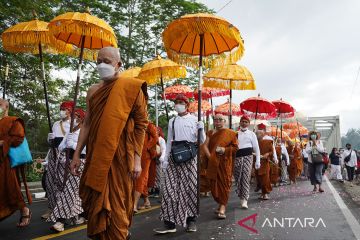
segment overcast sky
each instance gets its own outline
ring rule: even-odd
[[[234,101],[239,104],[243,99],[261,93],[261,96],[272,100],[281,98],[292,103],[297,110],[303,112],[308,116],[327,116],[340,115],[341,133],[345,134],[348,128],[360,128],[360,80],[356,78],[360,65],[360,0],[354,0],[263,0],[234,0],[217,14],[238,27],[245,42],[245,54],[239,63],[245,66],[253,73],[257,86],[257,91],[236,91]],[[213,10],[218,10],[226,4],[229,0],[200,0]]]

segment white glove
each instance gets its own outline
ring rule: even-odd
[[[167,168],[168,164],[168,162],[166,161],[162,161],[160,164],[160,168],[164,170]]]
[[[74,149],[75,151],[77,143],[77,138],[78,138],[77,134],[73,133],[69,133],[67,136],[66,143],[66,148]]]
[[[258,170],[259,169],[261,165],[260,166],[260,161],[256,161],[255,164],[255,169]]]
[[[50,142],[50,141],[55,139],[55,137],[54,133],[48,133],[47,141]]]
[[[197,125],[198,131],[200,129],[204,129],[204,122],[203,121],[199,121],[198,123],[197,121]]]
[[[161,156],[159,159],[160,163],[164,162],[165,160],[165,156]]]
[[[288,162],[287,160],[287,166],[291,165],[290,164],[289,160]]]
[[[275,164],[278,164],[279,163],[278,159],[276,159],[274,160]]]

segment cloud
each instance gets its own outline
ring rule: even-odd
[[[272,100],[281,98],[293,104],[296,109],[305,113],[309,116],[325,116],[340,115],[341,132],[345,133],[349,128],[360,128],[360,82],[355,82],[356,75],[360,65],[360,31],[358,31],[360,16],[357,11],[360,7],[360,1],[354,0],[343,1],[331,0],[294,0],[290,1],[282,0],[263,1],[259,0],[244,1],[234,0],[218,14],[222,16],[238,27],[245,41],[245,54],[239,63],[245,65],[254,75],[257,86],[257,91],[237,91],[234,95],[234,101],[238,103],[248,97],[253,96],[260,92],[262,96]],[[218,0],[202,0],[203,3],[216,10],[220,9],[228,1]]]

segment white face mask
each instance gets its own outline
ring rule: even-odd
[[[60,118],[63,119],[67,117],[66,111],[65,110],[61,110],[60,113]]]
[[[116,71],[115,72],[115,67],[109,64],[103,63],[101,63],[97,65],[97,69],[100,76],[100,79],[107,79],[115,75]]]
[[[175,111],[178,113],[183,113],[187,110],[186,109],[185,105],[181,104],[176,104],[175,107]]]

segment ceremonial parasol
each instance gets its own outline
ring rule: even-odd
[[[229,126],[231,129],[232,123],[231,105],[232,99],[232,90],[256,90],[255,82],[251,73],[246,67],[240,65],[234,64],[230,64],[223,66],[214,68],[209,71],[204,77],[204,86],[208,87],[226,89],[230,89],[230,117]]]
[[[203,13],[185,15],[171,22],[166,28],[163,33],[163,42],[169,58],[174,61],[181,64],[193,67],[199,67],[199,72],[198,93],[199,97],[198,104],[198,120],[201,121],[201,104],[202,70],[203,62],[209,67],[235,62],[243,55],[244,49],[243,42],[239,30],[223,18],[211,14]],[[200,199],[200,186],[198,181],[197,213],[199,213]],[[198,168],[197,177],[199,181],[200,161],[198,161]],[[200,145],[200,131],[199,129],[198,140],[198,145]],[[198,156],[200,156],[200,148],[198,148]]]
[[[134,78],[138,77],[139,74],[141,70],[141,67],[134,67],[130,68],[119,73],[119,77],[127,77]]]
[[[232,103],[231,104],[228,100],[226,103],[220,105],[215,108],[215,114],[220,114],[228,116],[230,116],[230,114],[237,116],[241,116],[242,114],[241,110],[239,106],[239,105]],[[231,105],[231,109],[230,107]]]
[[[165,88],[165,95],[166,99],[173,100],[175,100],[177,95],[180,94],[182,94],[189,98],[193,98],[193,91],[189,86],[183,85],[175,85],[173,86],[172,86]]]
[[[208,116],[212,113],[212,109],[211,105],[208,101],[204,100],[203,101],[201,112],[207,116]],[[191,113],[197,113],[198,103],[197,101],[194,101],[190,103],[188,110]]]
[[[252,97],[245,100],[241,103],[240,102],[240,107],[243,114],[251,118],[266,120],[276,117],[276,109],[274,104],[273,104],[268,100],[260,97],[260,93],[257,97]]]
[[[167,110],[165,91],[164,90],[164,82],[171,80],[175,78],[186,78],[186,68],[168,59],[162,59],[159,54],[154,60],[150,61],[144,65],[139,74],[139,78],[143,79],[150,85],[156,85],[155,92],[156,102],[155,106],[156,110],[156,125],[158,125],[158,121],[157,92],[157,84],[161,84],[161,85],[165,107],[166,115],[169,122],[168,108]]]
[[[295,110],[290,103],[286,102],[281,99],[279,100],[272,101],[272,102],[275,106],[276,107],[278,120],[280,119],[280,130],[282,134],[282,122],[283,118],[290,118],[294,116],[295,112]],[[278,129],[278,125],[277,123],[277,127]]]

